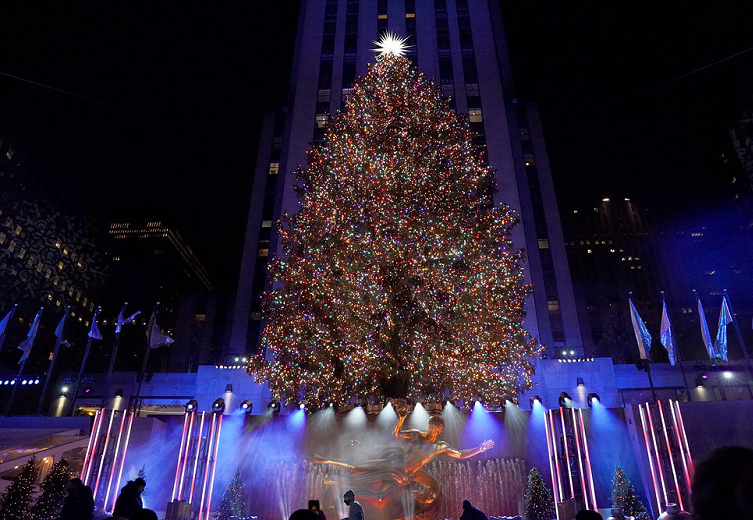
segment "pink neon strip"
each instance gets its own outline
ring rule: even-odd
[[[664,504],[669,502],[663,471],[660,460],[655,432],[655,428],[653,424],[652,414],[648,403],[646,403],[647,412],[647,416],[650,428],[650,431],[654,448],[654,453],[656,457],[656,464],[664,498]],[[659,503],[659,509],[662,513],[666,506]]]
[[[578,413],[580,420],[580,424],[584,445],[584,449],[585,453],[589,479],[592,498],[593,506],[593,511],[598,509],[595,492],[595,488],[593,480],[593,474],[590,459],[590,455],[587,442],[584,425],[583,418],[582,409],[578,409]]]
[[[685,478],[686,490],[691,490],[691,481],[688,469],[687,464],[684,448],[675,411],[674,403],[671,399],[669,402],[672,419],[673,423],[673,427],[677,438],[678,446],[680,451],[683,468],[684,476]]]
[[[646,420],[644,416],[642,405],[638,404],[639,408],[641,421],[647,453],[648,459],[649,464],[651,472],[654,490],[656,496],[657,508],[660,508],[661,506],[659,491],[659,487],[657,481],[653,463],[653,459],[652,457],[646,424]]]
[[[80,478],[84,479],[84,477],[88,463],[92,447],[92,441],[97,437],[94,435],[100,416],[100,410],[97,410],[94,421],[93,422],[89,440],[83,466],[82,467]]]
[[[560,492],[560,501],[564,501],[564,492],[562,484],[559,461],[557,457],[557,452],[558,452],[556,440],[556,435],[554,427],[554,423],[553,418],[554,412],[551,410],[549,414],[550,428],[552,436],[553,450],[555,454],[555,465],[557,477],[558,484],[558,488]]]
[[[202,412],[202,414],[199,433],[197,441],[197,446],[195,456],[194,466],[191,486],[190,491],[190,495],[189,502],[193,504],[193,497],[196,479],[197,473],[199,456],[201,445],[200,446],[202,436],[203,428],[205,420],[205,412]]]
[[[578,459],[578,463],[582,488],[582,494],[585,506],[585,509],[589,509],[588,498],[588,491],[586,485],[585,477],[583,473],[582,455],[580,443],[577,426],[576,415],[575,408],[571,408],[573,423],[573,434],[575,438],[576,442],[576,447]]]
[[[218,453],[218,449],[220,440],[221,427],[223,416],[219,415],[217,430],[215,441],[214,452],[212,464],[212,470],[209,488],[209,494],[207,504],[207,508],[205,520],[209,520],[209,514],[210,516],[212,498],[215,476]]]
[[[548,423],[547,412],[545,412],[545,435],[547,442],[547,447],[549,458],[550,471],[550,475],[552,480],[552,487],[554,491],[556,501],[560,503],[559,491],[556,480],[553,459],[554,461],[554,455],[552,452],[552,447],[550,437],[549,427]],[[559,520],[559,517],[556,519]]]
[[[208,483],[209,467],[209,461],[213,444],[217,415],[212,413],[211,426],[209,439],[207,444],[205,469],[202,481],[202,491],[199,512],[198,517],[199,519],[203,516],[204,508],[203,510],[206,492],[206,488]]]
[[[571,498],[575,498],[574,492],[574,488],[572,478],[572,472],[570,468],[569,455],[566,436],[566,431],[564,419],[564,414],[563,409],[564,408],[560,407],[560,415],[562,427],[563,443],[566,461],[566,467],[570,486]]]
[[[114,419],[115,409],[111,410],[111,417],[109,421],[102,455],[97,473],[97,477],[93,491],[93,496],[96,501],[98,487],[101,477],[103,465],[106,457],[107,450],[109,443],[112,424]]]
[[[691,478],[694,472],[694,467],[691,455],[689,448],[687,436],[682,415],[679,407],[679,403],[676,403],[677,414],[682,432],[682,436],[684,440],[685,450],[687,454],[688,464],[691,476]]]
[[[86,478],[83,485],[88,485],[89,479],[91,475],[91,469],[94,464],[94,460],[96,456],[98,442],[104,415],[105,411],[101,409],[101,414],[100,419],[98,423],[94,441],[92,447],[92,455],[88,465],[87,470]]]
[[[178,491],[178,500],[181,500],[183,497],[183,485],[185,477],[185,473],[188,462],[188,459],[190,451],[190,442],[191,436],[193,429],[193,425],[195,421],[195,411],[190,412],[192,415],[189,422],[189,426],[187,439],[188,441],[186,444],[182,470],[181,471],[180,483]]]
[[[661,404],[661,401],[657,401],[659,411],[662,424],[663,432],[670,462],[679,505],[681,510],[684,510],[684,507],[681,495],[677,473],[672,452],[669,438]]]
[[[186,427],[188,419],[190,412],[184,413],[184,422],[181,435],[181,442],[174,480],[174,484],[171,497],[171,502],[175,500],[176,490],[178,483],[180,472],[181,464],[181,460],[183,456],[184,447],[186,439]]]
[[[130,415],[127,429],[126,438],[123,450],[122,457],[119,470],[118,475],[117,483],[115,489],[118,490],[122,478],[122,474],[126,457],[127,450],[132,429],[133,422],[135,411],[131,411],[131,415]],[[113,503],[111,509],[115,509],[114,508],[117,497],[117,493],[114,493],[113,498]]]
[[[108,484],[103,504],[107,504],[109,498],[112,482],[117,461],[118,453],[120,447],[124,424],[127,413],[124,409],[122,417],[121,424],[119,430],[118,437],[114,454],[113,461],[111,465],[111,470],[110,474],[108,478]]]

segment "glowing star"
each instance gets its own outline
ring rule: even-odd
[[[374,42],[377,46],[377,48],[372,50],[381,54],[393,54],[397,56],[402,56],[408,47],[405,43],[408,39],[408,37],[401,38],[394,34],[386,31],[379,40]]]

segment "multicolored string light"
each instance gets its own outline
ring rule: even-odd
[[[453,112],[437,87],[416,70],[407,59],[388,53],[379,56],[365,78],[356,85],[343,113],[331,120],[322,143],[309,152],[308,166],[299,168],[301,211],[283,219],[280,234],[287,258],[274,260],[270,268],[278,288],[265,296],[266,324],[262,339],[263,352],[249,363],[249,372],[284,400],[306,400],[314,406],[330,401],[343,403],[355,398],[403,396],[422,401],[448,399],[502,404],[529,386],[538,345],[523,326],[523,302],[532,289],[524,282],[521,252],[513,248],[509,234],[517,219],[508,207],[492,205],[493,172],[484,162],[466,121]]]

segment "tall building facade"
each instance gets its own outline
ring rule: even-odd
[[[266,266],[270,254],[282,254],[275,232],[275,222],[283,215],[297,213],[300,204],[294,189],[296,166],[306,163],[306,151],[323,136],[328,119],[342,107],[358,78],[367,74],[367,66],[375,60],[374,42],[386,31],[407,38],[408,56],[423,73],[437,83],[459,113],[468,114],[469,125],[478,135],[478,144],[486,149],[486,160],[497,170],[495,203],[506,203],[517,212],[520,222],[513,234],[514,245],[525,250],[525,278],[534,285],[534,294],[527,300],[527,329],[555,354],[562,347],[580,349],[583,345],[547,154],[536,106],[516,99],[500,9],[494,0],[304,0],[301,4],[290,85],[289,110],[265,121],[265,133],[260,144],[237,295],[226,354],[240,354],[256,349],[262,326],[259,304],[266,280]]]

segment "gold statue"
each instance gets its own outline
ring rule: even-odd
[[[414,482],[422,486],[421,490],[412,489],[414,500],[424,508],[432,504],[437,498],[440,487],[436,479],[422,468],[438,456],[443,455],[458,459],[466,459],[491,449],[494,445],[493,440],[486,440],[478,447],[466,450],[457,450],[444,441],[437,440],[445,428],[442,416],[433,416],[429,419],[427,431],[414,429],[402,430],[408,411],[406,403],[399,399],[395,404],[398,420],[393,431],[393,437],[412,441],[404,446],[388,449],[377,458],[357,465],[353,465],[333,460],[316,460],[312,462],[323,464],[329,464],[350,470],[343,485],[355,489],[358,496],[367,499],[388,500],[398,488],[407,488]],[[328,483],[335,483],[331,479]]]

